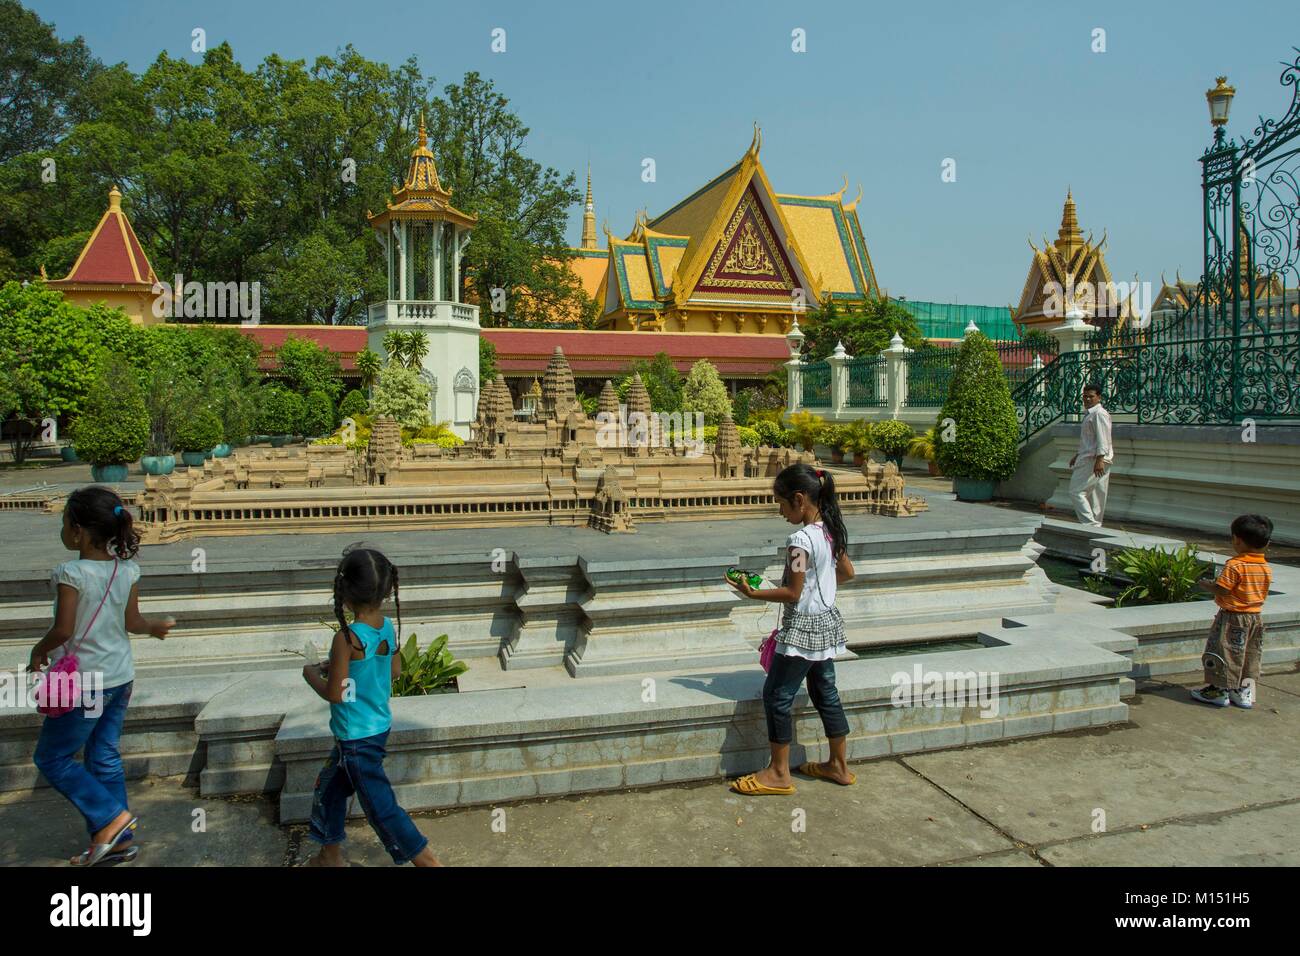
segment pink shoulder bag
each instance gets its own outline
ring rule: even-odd
[[[38,676],[35,692],[38,713],[52,717],[58,717],[74,710],[81,695],[79,672],[79,662],[76,651],[84,640],[108,597],[115,579],[119,562],[115,559],[112,573],[103,597],[74,647]]]
[[[780,627],[773,629],[767,638],[762,641],[759,648],[760,658],[760,664],[765,672],[769,672],[775,655],[776,637]],[[832,543],[833,539],[823,525],[821,529],[828,544]],[[815,570],[815,555],[814,557],[814,574]]]

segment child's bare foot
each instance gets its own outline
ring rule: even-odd
[[[414,857],[411,861],[416,867],[441,867],[442,865],[437,859],[427,845],[421,852]]]
[[[846,763],[830,760],[823,763],[808,762],[800,766],[799,772],[815,778],[828,780],[844,786],[853,785],[856,781],[856,776],[847,767]]]
[[[320,851],[306,862],[305,866],[316,867],[346,867],[347,863],[339,844],[333,845],[322,845]]]
[[[109,843],[131,820],[132,816],[129,811],[124,810],[107,825],[92,836],[92,843],[97,844]]]
[[[780,788],[786,788],[794,785],[787,769],[783,775],[770,765],[754,774],[759,784],[767,787]]]

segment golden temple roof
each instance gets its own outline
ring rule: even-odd
[[[428,221],[446,220],[465,226],[473,226],[477,221],[477,216],[457,210],[449,201],[451,193],[442,186],[438,176],[434,154],[429,148],[424,116],[421,111],[416,145],[411,153],[406,177],[402,185],[393,188],[394,200],[387,203],[386,211],[376,214],[368,214],[368,220],[373,227],[378,227],[393,219]]]

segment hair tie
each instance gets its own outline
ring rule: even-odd
[[[120,517],[124,510],[122,505],[119,504],[114,507],[114,515]]]
[[[816,473],[817,477],[822,478],[825,474],[824,470],[820,469],[816,469]]]

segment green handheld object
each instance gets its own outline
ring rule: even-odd
[[[743,580],[747,581],[750,587],[757,590],[763,586],[763,578],[757,574],[744,571],[735,567],[729,567],[726,572],[727,578],[735,583],[739,583]]]

